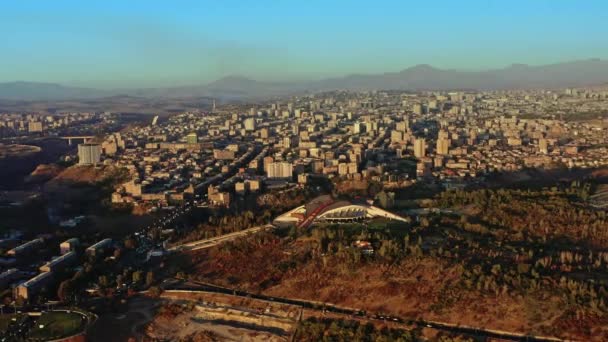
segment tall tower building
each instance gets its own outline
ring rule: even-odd
[[[274,162],[268,164],[267,171],[267,177],[272,178],[291,179],[293,175],[293,164],[286,162]]]
[[[437,154],[440,155],[447,155],[449,151],[450,140],[445,138],[439,138],[437,141]]]
[[[546,139],[539,139],[539,149],[540,153],[544,154],[548,154],[548,143]]]
[[[28,131],[31,132],[42,132],[43,130],[43,123],[39,121],[29,121],[28,124]]]
[[[197,144],[198,142],[198,137],[196,133],[192,132],[193,133],[189,133],[186,137],[186,142],[189,144]]]
[[[445,130],[441,129],[438,133],[438,136],[436,148],[436,153],[439,155],[447,155],[449,150],[450,145],[449,134],[450,133]]]
[[[416,158],[421,158],[425,157],[426,153],[426,144],[425,139],[421,138],[417,138],[415,141],[414,146],[414,154]]]
[[[405,121],[397,122],[396,125],[396,130],[398,131],[405,132],[403,133],[408,132],[409,128],[409,121],[407,120],[403,120]]]
[[[251,117],[246,119],[245,118],[244,124],[245,130],[248,131],[255,131],[255,119]]]
[[[101,154],[101,144],[87,143],[85,144],[79,144],[78,149],[79,165],[96,165],[100,162]]]
[[[353,134],[358,134],[362,133],[362,127],[364,127],[361,122],[358,121],[353,124]]]
[[[260,131],[260,138],[264,139],[268,139],[269,137],[269,129],[267,128],[262,128]]]

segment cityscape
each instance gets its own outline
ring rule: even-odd
[[[86,75],[112,84],[43,79],[34,75],[59,75],[59,71],[37,74],[15,65],[22,76],[0,75],[0,341],[608,341],[608,61],[608,50],[596,57],[538,63],[487,66],[473,58],[453,68],[416,64],[394,73],[386,56],[386,70],[362,69],[356,57],[332,68],[349,71],[336,74],[318,68],[321,77],[278,77],[257,57],[245,62],[253,73],[234,77],[242,69],[210,66],[209,77],[198,83],[166,66],[167,73],[183,80],[140,84],[148,75],[130,61],[124,45],[115,54],[126,53],[121,65],[141,73],[141,80],[124,71],[124,81],[104,79],[105,67]],[[197,4],[174,6],[155,3],[144,11],[149,20],[159,13],[176,21],[190,19],[188,9],[203,16]],[[57,6],[81,10],[93,21],[119,9],[135,14],[139,10],[112,0],[95,14],[68,1]],[[586,9],[574,4],[556,6],[594,24],[605,5],[598,2]],[[331,4],[327,13],[380,15],[366,3],[349,8]],[[267,4],[279,22],[294,19],[293,9]],[[520,3],[489,8],[488,13],[518,6],[537,16],[546,9]],[[30,5],[7,5],[7,10],[22,16]],[[237,1],[237,14],[260,11]],[[175,32],[168,30],[148,39],[162,41]],[[463,5],[467,17],[474,19],[473,2]],[[300,68],[303,76],[316,61],[314,56]],[[236,57],[216,52],[228,67]],[[49,64],[35,67],[51,69],[55,52],[48,51]],[[190,39],[174,36],[176,49]],[[316,33],[298,30],[303,42]],[[542,23],[521,22],[530,31]],[[577,41],[582,50],[594,36]],[[315,13],[319,3],[299,10]],[[203,9],[224,12],[224,4]],[[16,63],[8,54],[0,65]],[[164,73],[155,66],[145,72]],[[319,26],[327,24],[318,13]]]

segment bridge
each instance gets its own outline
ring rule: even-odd
[[[87,143],[88,142],[94,138],[94,136],[61,136],[63,137],[59,137],[64,140],[68,140],[68,144],[71,145],[72,145],[72,140],[83,140],[83,143]]]

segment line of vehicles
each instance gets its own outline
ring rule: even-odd
[[[172,233],[175,229],[174,223],[183,216],[191,212],[192,209],[200,203],[197,201],[192,201],[190,202],[186,202],[182,205],[171,209],[165,214],[151,223],[151,224],[134,233],[134,235],[137,241],[137,253],[141,255],[145,255],[150,251],[154,249],[164,249],[166,244],[162,241],[162,237]]]

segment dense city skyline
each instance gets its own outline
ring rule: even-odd
[[[0,6],[2,41],[0,84],[0,341],[430,341],[608,341],[608,51],[605,1],[491,0],[450,1],[272,0],[111,0],[91,2],[18,0]]]
[[[175,4],[109,1],[85,6],[74,1],[58,1],[51,3],[22,1],[5,5],[0,15],[0,28],[9,33],[3,41],[5,46],[0,62],[12,66],[0,75],[0,82],[20,81],[49,82],[96,88],[175,86],[207,83],[226,76],[237,75],[264,81],[314,80],[357,73],[365,74],[394,72],[419,64],[429,64],[442,69],[481,70],[502,68],[514,63],[538,65],[593,58],[607,59],[608,51],[601,40],[608,31],[602,17],[607,5],[599,1],[586,2],[584,9],[575,3],[470,1],[465,4],[442,2],[431,5],[382,1],[371,6],[362,2],[295,3],[233,1],[231,6],[215,3],[182,1]]]

